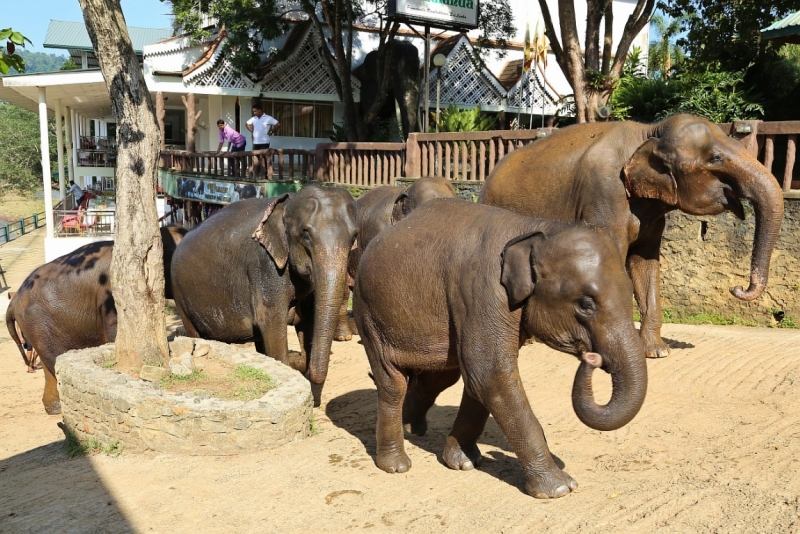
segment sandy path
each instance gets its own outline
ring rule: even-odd
[[[28,375],[14,346],[0,333],[0,513],[0,532],[267,532],[371,530],[375,531],[532,532],[747,532],[800,532],[800,359],[796,355],[800,331],[722,327],[665,325],[664,332],[676,348],[669,359],[648,361],[650,385],[644,407],[631,424],[615,432],[600,433],[580,423],[571,409],[570,389],[578,361],[537,344],[522,349],[520,364],[530,401],[545,430],[552,451],[581,486],[572,496],[545,503],[524,494],[521,468],[493,419],[479,443],[485,458],[482,468],[469,472],[453,472],[436,460],[460,401],[461,384],[444,393],[430,414],[428,436],[407,438],[407,451],[414,465],[407,474],[387,475],[374,466],[375,393],[362,347],[354,341],[335,344],[322,407],[314,412],[318,434],[280,449],[235,457],[181,457],[155,454],[66,458],[56,417],[46,416],[40,403],[43,374]],[[608,378],[596,386],[608,395]]]

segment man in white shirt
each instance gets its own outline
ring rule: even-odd
[[[263,113],[262,109],[259,104],[254,104],[252,108],[253,116],[246,122],[246,127],[253,135],[253,150],[257,150],[268,149],[270,145],[270,136],[280,128],[280,122],[272,117]]]

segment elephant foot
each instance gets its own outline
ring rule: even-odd
[[[404,431],[417,436],[425,436],[428,427],[427,422],[424,416],[421,418],[417,418],[413,420],[409,421],[404,421],[403,426]]]
[[[349,326],[349,321],[347,316],[341,317],[340,318],[335,329],[333,338],[337,341],[347,341],[352,340],[353,334]]]
[[[45,410],[48,415],[57,415],[61,414],[61,409],[60,400],[50,403],[45,403],[44,406]]]
[[[304,375],[307,371],[307,357],[300,352],[294,351],[288,351],[286,361],[282,362],[287,365],[293,369],[298,371]]]
[[[394,450],[390,452],[378,452],[376,463],[379,468],[389,473],[403,473],[408,471],[411,467],[411,461],[404,451]]]
[[[670,347],[658,336],[654,339],[643,339],[645,347],[646,353],[645,352],[647,358],[663,358],[669,356],[671,352]]]
[[[552,499],[562,497],[577,489],[578,485],[574,479],[558,467],[553,465],[552,470],[538,474],[526,480],[526,492],[535,498],[540,499]]]
[[[442,459],[445,464],[452,469],[466,471],[480,466],[482,462],[482,456],[476,443],[466,444],[462,447],[458,442],[456,438],[451,435],[446,438],[446,443],[442,455]]]

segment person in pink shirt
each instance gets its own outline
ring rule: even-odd
[[[225,141],[229,141],[228,152],[230,153],[244,151],[246,144],[246,138],[238,132],[226,124],[224,120],[221,119],[217,121],[217,126],[219,130],[219,144],[216,153],[220,154]],[[229,176],[237,176],[236,171],[235,160],[232,158],[228,158]]]

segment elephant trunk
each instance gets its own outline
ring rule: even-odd
[[[636,332],[630,332],[627,340],[617,344],[617,350],[606,351],[602,356],[592,353],[598,360],[602,360],[602,367],[612,375],[612,397],[606,405],[598,405],[594,400],[592,384],[592,372],[598,364],[589,357],[589,353],[585,354],[574,379],[572,394],[573,409],[580,420],[589,427],[598,430],[608,431],[620,428],[632,420],[643,404],[647,388],[647,372],[644,347]],[[632,329],[632,326],[621,331],[626,332]],[[620,355],[621,359],[614,356]]]
[[[332,251],[316,256],[313,269],[314,285],[314,321],[312,342],[307,373],[307,377],[312,384],[321,387],[327,376],[331,348],[340,309],[344,299],[344,289],[346,285],[347,272],[348,248]]]
[[[730,289],[733,295],[741,300],[750,301],[760,297],[767,284],[772,252],[778,237],[784,213],[783,194],[775,177],[754,158],[747,154],[735,162],[737,166],[732,174],[738,187],[740,195],[752,203],[755,214],[756,222],[751,263],[749,287],[745,290],[740,286]]]

